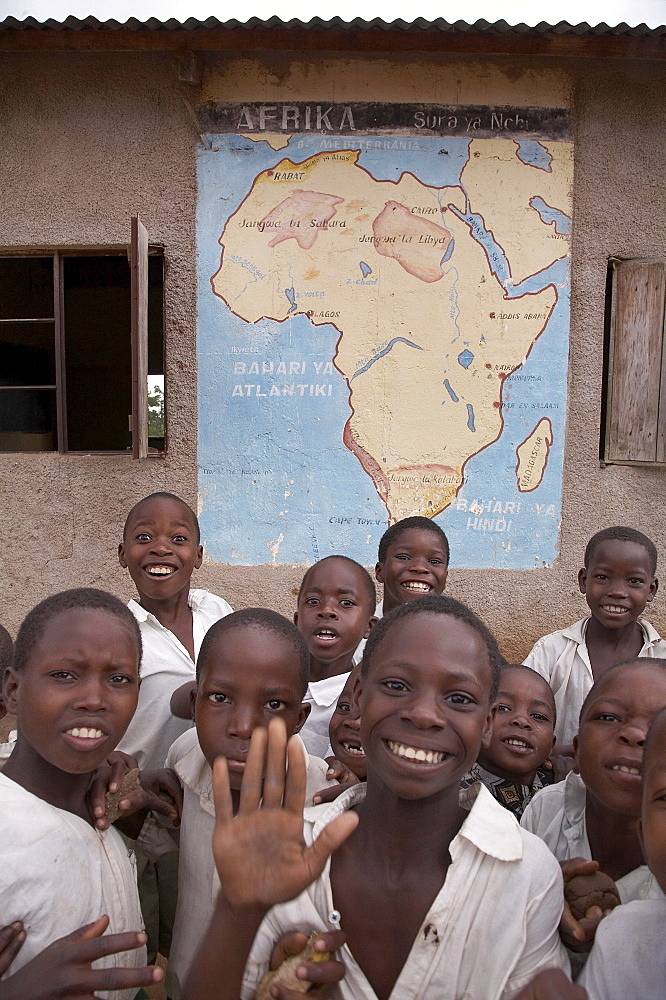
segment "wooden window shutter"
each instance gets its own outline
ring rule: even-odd
[[[605,460],[612,463],[666,463],[666,341],[665,336],[666,292],[666,259],[646,260],[612,260],[612,291],[606,413]]]
[[[148,233],[137,215],[131,218],[130,264],[131,268],[131,341],[132,363],[132,413],[131,418],[133,459],[145,458],[148,453],[148,388],[147,384],[148,368]]]

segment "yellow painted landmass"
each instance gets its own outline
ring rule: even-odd
[[[464,213],[467,201],[461,187],[433,189],[405,173],[398,182],[377,181],[358,164],[358,150],[318,153],[300,165],[287,160],[258,176],[250,192],[226,226],[219,240],[223,248],[221,267],[212,279],[213,289],[235,313],[251,324],[264,317],[282,321],[295,310],[307,314],[314,325],[334,322],[341,334],[334,363],[349,382],[351,414],[343,438],[371,477],[392,521],[416,513],[434,516],[450,504],[461,486],[466,460],[496,440],[502,431],[502,384],[507,375],[522,363],[545,325],[556,300],[555,288],[509,300],[490,268],[486,252],[452,208]],[[530,209],[539,226],[529,231],[528,250],[518,249],[525,205],[534,193],[566,212],[571,202],[554,199],[552,189],[534,187],[534,176],[549,175],[519,163],[515,172],[509,164],[517,146],[510,140],[476,140],[468,166],[478,198],[484,197],[484,220],[498,239],[498,225],[505,236],[515,227],[516,262],[511,259],[513,277],[535,272],[563,255],[563,245],[547,238],[550,228]],[[445,231],[450,258],[440,263],[441,275],[430,281],[431,254],[428,258],[428,273],[419,276],[420,256],[408,271],[405,254],[388,255],[378,248],[372,222],[386,216],[387,206],[401,206],[391,214],[408,222],[381,233],[399,241],[429,231],[412,220],[427,220]],[[260,225],[298,190],[299,205],[304,205],[303,192],[340,199],[330,220],[321,227],[318,216],[293,218],[317,236],[314,240],[285,239],[275,244],[276,229]],[[562,144],[550,146],[554,165]],[[509,184],[497,164],[508,169]],[[470,195],[470,211],[480,211]],[[565,152],[563,170],[572,168]]]
[[[246,133],[245,137],[253,141],[258,142],[264,141],[273,149],[277,151],[287,146],[292,136],[287,134],[277,133]]]
[[[553,442],[553,433],[551,421],[547,418],[542,418],[531,433],[516,449],[517,459],[516,472],[518,487],[521,492],[531,492],[541,484],[548,459],[549,452]]]

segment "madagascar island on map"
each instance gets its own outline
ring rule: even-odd
[[[476,109],[476,129],[449,108],[438,123],[414,111],[409,129],[351,130],[362,109],[329,107],[317,133],[287,130],[295,115],[292,107],[280,132],[279,105],[262,119],[260,105],[232,109],[235,131],[210,135],[199,164],[199,453],[201,512],[209,556],[217,561],[242,564],[311,562],[331,552],[345,552],[365,564],[375,562],[377,541],[390,522],[415,514],[436,518],[450,537],[453,566],[526,569],[551,565],[557,553],[565,416],[569,310],[569,241],[571,221],[572,148],[557,112],[519,111]],[[335,131],[336,111],[345,131]]]

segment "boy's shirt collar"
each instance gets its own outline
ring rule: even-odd
[[[586,649],[585,642],[585,638],[587,627],[591,618],[591,614],[562,630],[561,634],[565,638],[570,639]],[[638,617],[637,622],[641,628],[644,638],[643,649],[651,647],[657,642],[661,640],[661,636],[654,627],[649,620]]]
[[[147,611],[136,599],[130,599],[128,606],[139,622],[144,622],[149,620],[158,626],[168,631],[151,612]],[[204,595],[208,593],[205,589],[190,589],[188,596],[188,605],[194,611],[199,611]]]
[[[326,708],[336,702],[349,676],[351,671],[348,671],[342,674],[337,674],[327,678],[317,681],[310,681],[307,691],[306,700],[310,697],[318,706]]]
[[[542,768],[537,770],[532,787],[515,780],[507,779],[494,774],[475,762],[466,776],[462,779],[463,787],[470,787],[474,782],[479,781],[490,791],[492,796],[506,809],[514,814],[518,821],[535,793],[553,782],[553,773]]]
[[[480,851],[501,861],[520,861],[523,856],[523,844],[521,831],[513,815],[499,804],[481,782],[460,790],[459,803],[469,814],[450,844],[450,853],[454,862],[460,839],[467,840]],[[323,828],[335,818],[364,800],[367,789],[366,783],[358,783],[343,793],[332,803],[308,808],[304,813],[305,820],[313,823],[313,840],[317,837]]]

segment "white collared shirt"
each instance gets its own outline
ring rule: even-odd
[[[114,827],[100,832],[74,814],[51,805],[0,773],[0,892],[2,925],[22,920],[27,933],[26,941],[3,979],[17,971],[56,940],[106,914],[110,917],[107,934],[144,930],[137,888],[135,859]],[[146,965],[146,951],[144,947],[108,956],[94,963],[94,968],[134,968]],[[135,988],[97,993],[99,997],[117,1000],[133,1000],[137,992]]]
[[[349,671],[331,677],[309,683],[303,701],[311,706],[311,711],[300,734],[308,753],[323,759],[332,753],[329,735],[329,725],[339,697],[350,675]]]
[[[183,734],[170,749],[166,764],[175,769],[183,785],[183,811],[179,834],[179,875],[178,900],[166,980],[168,994],[171,1000],[179,1000],[187,972],[210,922],[220,887],[212,850],[212,842],[215,820],[212,786],[212,771],[201,750],[196,729]],[[313,795],[332,782],[326,780],[327,766],[324,761],[312,756],[307,757],[306,804],[311,803]],[[141,845],[150,853],[149,846],[142,841]]]
[[[537,793],[527,807],[521,820],[522,826],[542,839],[560,862],[577,857],[592,860],[591,850],[587,834],[585,817],[586,787],[580,776],[571,771],[564,781],[548,786]],[[647,866],[643,864],[616,881],[622,904],[637,899],[651,898],[659,891],[657,882]]]
[[[162,769],[171,744],[181,735],[193,726],[192,721],[176,717],[171,713],[170,700],[175,690],[187,682],[196,680],[195,663],[177,637],[160,623],[157,618],[134,600],[130,600],[128,606],[138,621],[143,644],[143,652],[140,670],[141,682],[137,709],[118,749],[136,757],[142,770]],[[216,621],[233,611],[227,602],[203,589],[194,589],[189,592],[188,602],[192,611],[195,659],[198,654],[205,634]]]
[[[666,899],[661,891],[658,897],[633,902],[617,908],[601,922],[596,932],[594,945],[578,982],[587,989],[589,1000],[663,1000],[666,990]]]
[[[425,918],[391,994],[391,1000],[511,1000],[543,967],[569,968],[557,931],[563,904],[562,878],[559,865],[542,843],[519,828],[513,816],[501,807],[479,782],[461,793],[461,804],[471,806],[468,817],[450,845],[451,864],[444,883]],[[329,915],[334,908],[329,861],[322,875],[296,899],[271,909],[258,931],[245,971],[241,998],[251,1000],[267,968],[274,944],[284,932],[330,931]],[[330,821],[365,798],[366,784],[354,785],[331,804],[305,811],[307,841],[312,841]],[[374,1000],[375,994],[346,944],[339,953],[346,969],[344,978],[330,994],[336,1000]],[[387,905],[400,905],[387,888]],[[344,930],[344,912],[340,923]]]
[[[537,641],[523,663],[535,670],[549,682],[554,693],[557,716],[555,732],[559,744],[571,744],[578,732],[580,712],[584,701],[594,682],[593,672],[585,639],[585,635],[590,616],[564,629],[550,634]],[[639,657],[666,657],[666,643],[648,620],[637,619],[645,638]]]

